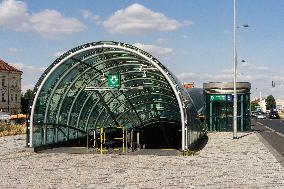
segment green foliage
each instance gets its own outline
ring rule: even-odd
[[[29,89],[24,93],[26,94],[22,94],[21,99],[21,111],[23,114],[27,114],[28,112],[30,102],[31,103],[33,96],[33,91],[30,89]]]
[[[26,131],[26,126],[25,124],[17,125],[12,125],[0,122],[0,137],[5,136],[15,135],[20,134],[24,134]]]
[[[257,100],[255,100],[251,102],[251,111],[256,111],[256,107],[260,105],[259,104]]]
[[[276,108],[276,103],[275,98],[271,95],[269,95],[266,99],[266,109],[269,110],[275,108]]]

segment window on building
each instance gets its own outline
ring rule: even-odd
[[[5,85],[5,79],[3,77],[2,82],[2,87],[6,86]]]
[[[11,94],[11,102],[14,101],[14,94]]]
[[[15,94],[15,99],[16,103],[18,100],[18,96],[19,95]]]
[[[5,98],[5,94],[3,92],[2,94],[2,102],[6,102]]]

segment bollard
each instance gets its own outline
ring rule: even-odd
[[[96,130],[94,130],[94,141],[93,148],[96,149]]]
[[[130,143],[131,149],[133,152],[133,130],[132,128],[130,135],[130,141],[131,139]]]
[[[140,138],[139,133],[139,132],[137,132],[137,148],[141,149],[140,148],[140,143],[139,136]]]
[[[126,140],[125,145],[125,150],[127,154],[128,144],[128,133],[126,129],[125,134],[125,142]]]
[[[103,128],[100,128],[100,153],[102,156],[103,150]]]

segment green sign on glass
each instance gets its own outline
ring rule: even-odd
[[[210,101],[226,101],[226,95],[210,95]]]
[[[115,74],[111,75],[108,75],[108,87],[115,88],[120,88],[121,84],[121,78],[119,74]]]

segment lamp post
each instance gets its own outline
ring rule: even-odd
[[[234,0],[233,3],[234,3],[234,7],[233,25],[233,85],[234,91],[233,108],[233,139],[237,139],[237,95],[236,84],[237,74],[236,76],[237,68],[237,60],[236,43],[236,0]]]
[[[237,58],[236,41],[236,29],[240,27],[236,27],[236,0],[233,0],[233,13],[234,11],[233,16],[233,88],[234,92],[233,105],[233,139],[237,139],[237,92],[236,88],[237,76]],[[249,27],[249,25],[245,24],[241,26],[244,27]]]

